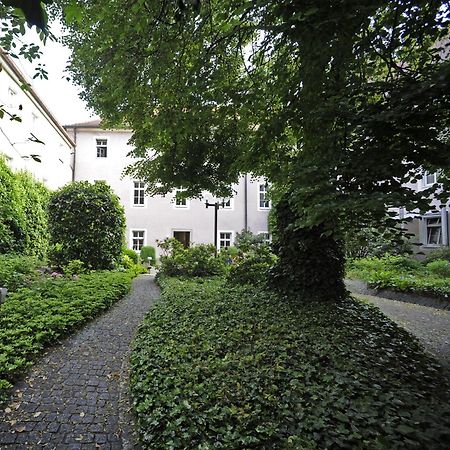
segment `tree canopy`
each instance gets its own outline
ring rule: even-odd
[[[265,176],[286,192],[307,227],[327,222],[331,215],[350,226],[373,218],[382,219],[390,206],[404,206],[410,210],[427,207],[427,199],[404,185],[419,178],[422,169],[448,168],[450,159],[449,145],[442,136],[449,123],[450,76],[449,63],[443,56],[448,30],[449,12],[446,1],[400,0],[389,2],[378,0],[304,1],[284,0],[279,2],[239,0],[181,1],[160,0],[155,2],[118,0],[107,3],[85,1],[79,18],[71,18],[67,41],[74,51],[71,66],[73,77],[83,88],[83,97],[111,125],[127,123],[132,129],[136,156],[144,157],[129,172],[148,183],[150,193],[163,193],[182,185],[190,196],[207,189],[221,194],[242,173],[248,171]],[[447,182],[443,173],[439,182]]]

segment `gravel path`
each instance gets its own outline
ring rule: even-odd
[[[379,307],[383,313],[417,337],[424,347],[437,358],[446,369],[450,370],[450,311],[437,309],[430,307],[366,295],[354,294],[354,297],[369,301]]]
[[[133,442],[133,429],[127,385],[130,344],[138,325],[155,300],[160,294],[150,275],[144,275],[134,280],[132,292],[101,316],[88,324],[77,333],[46,353],[32,369],[26,378],[14,387],[12,399],[5,409],[0,412],[0,450],[23,450],[62,449],[66,450],[101,449],[129,449],[136,448]]]

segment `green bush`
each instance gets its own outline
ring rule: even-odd
[[[134,264],[138,264],[139,262],[139,256],[136,251],[132,250],[133,249],[124,248],[122,251],[123,255],[127,255],[132,261]]]
[[[438,260],[445,260],[450,262],[450,247],[442,247],[442,248],[434,250],[427,255],[426,263],[427,263]]]
[[[204,277],[224,274],[225,269],[224,260],[215,256],[215,246],[208,244],[202,244],[193,246],[186,248],[175,239],[167,239],[158,245],[163,249],[164,253],[160,258],[160,264],[159,273],[164,276],[185,276]]]
[[[36,355],[41,352],[44,348],[111,305],[125,295],[129,291],[134,273],[130,272],[97,272],[82,275],[76,280],[64,278],[54,279],[47,279],[33,285],[32,289],[25,288],[7,297],[4,303],[0,307],[0,397],[5,395],[6,389],[10,387],[16,376],[23,373],[24,369],[31,364]]]
[[[15,291],[21,287],[27,286],[29,284],[33,281],[39,278],[40,274],[36,271],[43,263],[35,257],[31,257],[14,255],[0,255],[0,287],[6,287],[11,292]]]
[[[86,268],[83,262],[79,260],[73,260],[63,267],[63,271],[65,275],[69,276],[78,275],[86,272]]]
[[[0,157],[0,253],[14,253],[43,258],[46,254],[48,243],[48,225],[47,210],[49,191],[40,183],[34,180],[30,174],[23,172],[13,173],[7,165],[4,158]]]
[[[297,299],[281,299],[275,295],[250,286],[230,288],[221,281],[208,279],[196,281],[165,278],[162,282],[162,298],[145,319],[134,342],[131,361],[131,386],[140,437],[144,449],[222,448],[231,449],[401,449],[446,449],[450,422],[448,385],[430,357],[424,354],[416,340],[389,320],[374,307],[349,299],[339,302],[303,302],[300,307]]]
[[[244,253],[251,251],[257,250],[259,247],[267,245],[262,235],[257,235],[248,230],[243,229],[240,233],[236,233],[234,244],[236,248],[240,251]]]
[[[243,257],[237,258],[235,264],[232,264],[227,275],[227,280],[230,284],[235,285],[251,284],[257,286],[262,286],[266,285],[269,271],[276,261],[276,257],[272,254],[267,246],[261,246],[260,248],[247,254]]]
[[[381,257],[370,257],[352,260],[348,261],[347,268],[347,275],[354,278],[359,278],[366,279],[371,276],[375,272],[380,272],[389,271],[395,273],[414,273],[422,268],[422,264],[418,261],[410,257],[386,255]]]
[[[143,246],[140,251],[140,256],[142,263],[148,264],[148,258],[151,257],[150,264],[154,266],[156,263],[156,252],[154,247],[150,246]]]
[[[52,248],[51,257],[54,263],[60,266],[66,265],[70,260],[80,260],[90,269],[111,269],[119,262],[124,241],[125,221],[124,211],[117,197],[106,183],[102,182],[91,183],[82,181],[68,184],[51,195],[49,209],[50,233]]]
[[[426,270],[432,274],[436,275],[440,277],[446,278],[450,277],[450,262],[447,260],[441,260],[437,259],[430,262],[426,265]]]

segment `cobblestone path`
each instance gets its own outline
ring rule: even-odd
[[[425,349],[434,355],[447,370],[450,370],[450,311],[437,309],[425,306],[366,295],[357,294],[353,294],[354,297],[366,300],[374,304],[380,308],[382,312],[419,339]]]
[[[133,430],[127,384],[130,343],[139,324],[155,299],[160,295],[151,275],[144,275],[134,280],[132,292],[101,316],[45,354],[31,370],[25,379],[14,386],[12,399],[0,414],[0,450],[23,450],[62,449],[66,450],[101,449],[133,449]]]

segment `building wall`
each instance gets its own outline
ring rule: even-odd
[[[145,230],[145,245],[157,246],[157,241],[173,236],[174,231],[189,231],[191,242],[198,243],[214,243],[214,207],[205,208],[205,198],[211,203],[217,200],[205,192],[202,199],[188,199],[186,207],[180,208],[175,205],[175,192],[164,196],[146,197],[144,206],[133,206],[134,179],[122,175],[125,167],[134,161],[128,154],[131,149],[128,143],[132,132],[124,130],[106,130],[81,126],[66,128],[76,142],[75,167],[75,180],[93,181],[98,180],[106,181],[119,197],[125,209],[127,224],[126,236],[128,247],[132,247],[132,230]],[[245,227],[245,183],[247,183],[247,228],[254,233],[268,232],[268,209],[259,209],[259,184],[264,182],[263,178],[254,180],[249,176],[240,178],[238,185],[233,186],[235,194],[231,202],[231,208],[218,210],[218,231],[232,232],[232,238]],[[96,139],[107,139],[107,157],[97,157]]]
[[[22,121],[10,120],[10,116],[6,114],[0,120],[0,154],[5,155],[9,165],[13,170],[26,170],[32,173],[36,179],[43,182],[51,189],[55,189],[72,180],[72,168],[73,144],[63,128],[56,121],[31,89],[24,91],[21,87],[25,80],[7,56],[0,52],[0,60],[3,70],[0,71],[0,103],[8,113],[17,115]],[[44,144],[31,142],[32,134]],[[41,162],[34,160],[30,155],[37,155]]]

